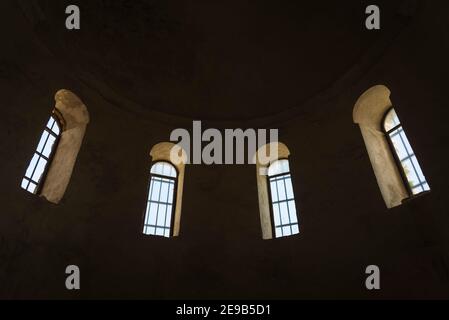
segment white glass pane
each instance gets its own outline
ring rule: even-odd
[[[169,201],[167,202],[172,203],[173,203],[174,199],[173,200],[174,188],[174,184],[172,183],[170,184],[169,193],[169,198],[168,196]]]
[[[288,224],[290,223],[288,211],[287,203],[285,202],[278,204],[280,205],[280,209],[281,221],[282,225]]]
[[[48,139],[44,149],[42,153],[42,154],[48,158],[49,158],[53,147],[54,142],[55,144],[56,138],[54,136],[50,135]]]
[[[279,199],[277,200],[282,201],[283,201],[287,199],[286,190],[284,186],[284,181],[282,180],[278,181],[277,182],[278,193]]]
[[[424,190],[426,191],[430,191],[431,190],[429,185],[426,183],[424,186]]]
[[[40,179],[45,169],[47,162],[45,159],[41,158],[40,158],[36,167],[36,169],[33,175],[32,180],[39,182]]]
[[[60,130],[59,126],[57,122],[55,122],[55,124],[53,126],[52,130],[55,134],[59,136],[60,132]]]
[[[51,130],[55,122],[56,121],[52,118],[54,117],[50,117],[50,118],[47,124],[47,128]]]
[[[39,160],[39,156],[36,154],[35,153],[29,165],[25,175],[26,177],[31,178],[31,176],[36,165],[37,165],[37,161]]]
[[[157,163],[152,166],[151,173],[161,175],[163,174],[163,163]]]
[[[294,195],[293,191],[292,182],[291,178],[287,179],[286,178],[285,185],[287,192],[287,199],[294,199]]]
[[[171,223],[172,211],[173,208],[170,204],[167,208],[167,214],[165,222],[165,226],[169,228],[171,227]]]
[[[404,130],[402,128],[401,134],[400,132],[400,137],[401,137],[404,144],[406,148],[408,153],[413,156],[414,152],[408,139],[406,135]]]
[[[402,162],[403,168],[409,182],[410,186],[411,188],[420,184],[418,177],[415,172],[413,167],[412,164],[411,160],[407,160]]]
[[[413,195],[416,195],[421,193],[425,191],[424,190],[422,187],[418,187],[413,189],[412,190]]]
[[[276,228],[275,230],[275,234],[276,238],[278,238],[282,237],[282,233],[281,228]]]
[[[155,201],[159,201],[159,196],[161,189],[161,182],[157,181],[158,180],[153,180],[153,184],[151,192],[151,199],[149,200]]]
[[[426,179],[418,162],[416,157],[415,155],[412,159],[412,161],[418,174],[418,178],[419,178],[421,182],[425,182],[426,180]]]
[[[291,229],[290,226],[286,227],[283,227],[283,235],[285,236],[289,236],[293,233],[291,233]]]
[[[280,218],[279,208],[279,204],[274,204],[273,207],[273,213],[274,225],[277,226],[281,225]]]
[[[27,189],[28,185],[28,180],[24,179],[22,179],[21,187],[24,189]]]
[[[28,191],[32,193],[35,193],[37,185],[33,183],[30,183],[29,188],[28,186]]]
[[[156,234],[156,230],[155,227],[148,227],[148,228],[147,230],[149,235],[154,235]]]
[[[165,230],[165,237],[169,238],[170,236],[170,230],[166,229]]]
[[[37,148],[37,152],[42,153],[42,151],[49,135],[50,134],[46,131],[45,130],[41,137],[40,141]]]
[[[268,176],[273,176],[278,175],[283,173],[287,173],[290,171],[289,168],[289,164],[288,160],[279,160],[274,162],[269,166],[268,171]]]
[[[165,182],[162,183],[161,192],[161,197],[160,195],[161,202],[168,202],[169,200],[169,183]]]
[[[171,164],[163,162],[159,162],[155,164],[154,164],[151,169],[151,173],[161,175],[175,178],[176,176],[176,172],[174,168]]]
[[[296,223],[298,222],[296,209],[295,202],[296,201],[289,201],[288,203],[290,215],[290,219],[291,223]]]
[[[409,155],[406,148],[399,135],[399,134],[393,135],[397,132],[395,131],[394,133],[390,135],[392,141],[398,157],[401,161],[402,160],[408,157]]]
[[[394,109],[392,109],[387,115],[385,119],[384,126],[386,131],[390,131],[391,130],[395,127],[400,124],[399,118],[398,117]]]
[[[165,226],[166,214],[167,206],[165,205],[160,204],[159,206],[157,220],[157,226]]]
[[[276,182],[270,182],[271,195],[272,199],[273,202],[277,202],[278,201],[277,192]]]
[[[292,228],[292,233],[293,235],[298,234],[299,234],[299,226],[297,225],[293,225]]]
[[[158,206],[156,203],[151,203],[150,201],[149,206],[148,215],[148,219],[146,223],[149,225],[156,225],[157,205]]]
[[[164,236],[164,229],[162,228],[156,228],[156,235],[160,236]]]

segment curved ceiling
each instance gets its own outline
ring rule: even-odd
[[[277,3],[270,1],[151,1],[142,0],[85,1],[80,5],[82,17],[80,31],[69,32],[62,28],[48,27],[55,24],[64,24],[67,1],[42,0],[38,2],[46,21],[46,27],[40,28],[39,35],[50,49],[59,54],[76,70],[87,72],[119,95],[147,109],[171,115],[208,120],[242,120],[273,115],[298,105],[327,88],[340,77],[368,51],[382,32],[369,32],[364,28],[366,1],[349,0],[341,1],[300,1]],[[378,1],[384,13],[382,22],[384,29],[396,11],[397,1]]]

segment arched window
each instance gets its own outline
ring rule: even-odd
[[[268,176],[270,193],[271,211],[274,233],[276,238],[294,235],[299,233],[299,228],[292,182],[290,171],[289,162],[287,159],[274,161],[268,168]]]
[[[406,200],[418,194],[431,190],[426,180],[412,148],[406,136],[399,119],[393,107],[390,97],[391,92],[388,88],[382,85],[378,85],[371,88],[361,95],[356,103],[353,112],[354,122],[359,125],[377,181],[387,207],[392,208],[400,205]]]
[[[21,187],[31,193],[36,194],[40,193],[50,164],[53,158],[60,139],[60,135],[62,131],[62,125],[54,111],[49,120],[40,139],[36,150],[22,180]]]
[[[400,166],[403,179],[406,186],[411,196],[413,196],[430,190],[429,184],[428,184],[414,152],[394,108],[391,108],[386,114],[383,125],[384,130],[397,161]]]
[[[68,186],[85,133],[89,119],[89,114],[85,105],[75,94],[70,91],[64,89],[58,91],[55,96],[55,100],[56,104],[51,117],[42,135],[39,143],[21,183],[22,188],[32,193],[40,196],[52,203],[57,204],[62,198]]]
[[[257,181],[259,204],[261,226],[263,239],[269,239],[278,238],[296,235],[300,232],[292,180],[289,161],[290,152],[285,144],[278,142],[268,144],[260,147],[256,154],[255,164],[256,162]]]
[[[143,218],[143,234],[166,237],[175,237],[179,235],[180,229],[182,201],[185,165],[187,158],[186,152],[179,146],[169,142],[162,142],[154,146],[151,150],[150,154],[153,164],[150,171],[150,179],[148,189],[147,201]]]
[[[172,225],[174,221],[173,217],[175,210],[175,202],[177,179],[177,172],[175,167],[171,164],[167,162],[156,162],[151,169],[151,174],[147,205],[145,217],[143,234],[170,237],[173,229]]]

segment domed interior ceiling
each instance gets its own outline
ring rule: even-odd
[[[71,66],[74,72],[86,73],[121,96],[145,108],[167,114],[206,120],[241,120],[267,116],[298,106],[327,88],[360,60],[386,31],[366,31],[365,26],[365,9],[369,2],[356,0],[334,1],[295,1],[278,3],[271,1],[152,1],[141,0],[81,1],[81,30],[75,32],[53,27],[59,24],[64,25],[67,1],[38,1],[45,20],[37,30],[40,37],[48,47]],[[377,1],[382,7],[382,28],[387,29],[396,11],[398,1]]]

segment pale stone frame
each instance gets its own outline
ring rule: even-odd
[[[177,171],[177,188],[175,197],[176,201],[175,205],[173,226],[172,237],[178,237],[180,233],[180,228],[182,208],[183,189],[185,170],[186,156],[186,152],[182,148],[175,144],[170,142],[163,142],[157,144],[153,146],[150,152],[151,161],[153,164],[159,162],[165,162],[169,163],[175,167]],[[179,158],[173,159],[172,157],[174,153],[180,154]],[[179,161],[180,158],[183,161]]]
[[[62,89],[57,92],[55,96],[55,106],[53,114],[59,120],[62,125],[60,137],[46,176],[39,196],[44,198],[51,203],[58,204],[63,197],[70,181],[79,151],[80,150],[87,126],[90,120],[89,114],[86,105],[74,93],[66,89]]]
[[[255,158],[257,181],[258,195],[260,218],[262,233],[262,238],[265,240],[269,240],[273,239],[273,230],[271,212],[271,207],[268,183],[268,167],[274,162],[283,159],[288,159],[290,155],[290,152],[286,145],[280,142],[275,142],[273,143],[267,144],[261,147],[257,150]]]
[[[371,88],[361,95],[354,107],[353,114],[354,123],[359,125],[380,190],[386,205],[390,209],[402,205],[403,201],[409,198],[410,196],[405,185],[399,168],[385,132],[383,128],[383,124],[386,113],[393,107],[390,97],[391,93],[387,87],[382,85],[378,85]]]

